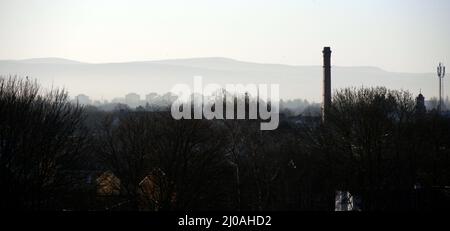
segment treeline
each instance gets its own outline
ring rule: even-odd
[[[5,209],[32,210],[151,210],[334,210],[336,191],[345,191],[360,197],[362,210],[403,210],[448,208],[448,199],[441,189],[450,183],[450,120],[435,113],[416,113],[414,100],[410,93],[382,88],[362,89],[344,89],[335,93],[332,107],[324,124],[318,116],[282,117],[279,128],[273,131],[260,131],[258,120],[173,120],[169,111],[142,111],[118,110],[107,112],[90,107],[85,108],[69,103],[66,92],[57,90],[41,91],[37,83],[27,79],[0,78],[0,208]]]

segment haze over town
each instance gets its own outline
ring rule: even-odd
[[[280,84],[280,97],[285,100],[299,98],[320,103],[322,66],[302,66],[250,63],[224,58],[202,58],[116,63],[94,64],[55,58],[12,61],[0,61],[0,75],[10,75],[29,76],[38,80],[45,88],[58,87],[65,87],[73,97],[80,94],[88,95],[92,100],[109,101],[122,97],[131,92],[144,96],[152,92],[163,94],[168,93],[175,84],[180,83],[192,84],[193,76],[203,76],[205,83],[216,83],[224,86],[228,83],[269,83]],[[415,95],[421,92],[428,97],[437,96],[438,83],[434,73],[399,73],[389,72],[376,67],[347,67],[333,66],[333,89],[348,87],[361,87],[386,86],[393,89],[401,89],[408,90]]]

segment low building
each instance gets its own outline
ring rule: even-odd
[[[82,94],[80,94],[76,96],[74,100],[74,103],[77,103],[81,105],[91,105],[92,103],[92,102],[89,96]]]

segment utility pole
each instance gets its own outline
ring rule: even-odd
[[[442,100],[443,88],[442,81],[445,76],[445,66],[441,65],[443,64],[441,63],[440,62],[437,68],[437,73],[439,80],[439,97],[438,112],[441,113],[442,111]]]

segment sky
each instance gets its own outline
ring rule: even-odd
[[[0,0],[0,59],[21,59],[45,57],[59,57],[94,63],[200,57],[226,57],[244,61],[298,65],[321,65],[322,47],[331,45],[333,52],[333,64],[340,66],[376,66],[393,72],[434,72],[438,62],[450,63],[450,1],[446,0],[243,0],[144,0]]]

